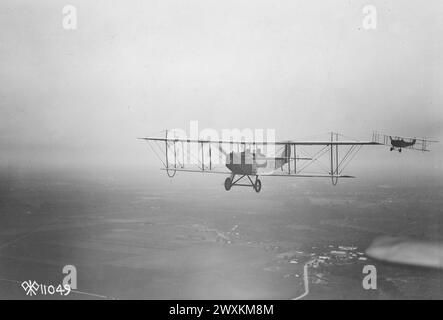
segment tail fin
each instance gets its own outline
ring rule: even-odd
[[[289,144],[285,144],[285,146],[283,150],[281,155],[275,158],[275,169],[281,168],[282,167],[287,163],[290,161],[291,153],[291,149]]]

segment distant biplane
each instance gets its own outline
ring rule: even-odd
[[[166,171],[167,175],[172,178],[178,171],[220,174],[230,175],[225,179],[224,185],[227,192],[234,186],[243,186],[252,187],[256,192],[260,192],[262,184],[258,176],[289,177],[330,178],[334,186],[340,178],[355,178],[352,176],[342,174],[345,168],[364,145],[390,145],[391,151],[395,148],[406,148],[423,151],[429,151],[428,147],[431,140],[412,138],[393,137],[374,132],[372,141],[338,140],[342,135],[335,133],[330,133],[330,140],[314,141],[242,141],[199,139],[184,139],[168,136],[167,130],[165,137],[148,137],[138,138],[148,142],[151,148],[163,164],[162,170]],[[317,167],[317,171],[306,172],[306,168]],[[339,152],[340,147],[343,152],[341,158]]]
[[[373,141],[379,142],[382,144],[390,146],[390,151],[397,150],[400,152],[405,148],[412,149],[420,151],[431,151],[427,148],[431,142],[437,142],[437,141],[424,138],[415,138],[417,137],[412,138],[408,137],[390,136],[376,132],[373,132]]]

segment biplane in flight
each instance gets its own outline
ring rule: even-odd
[[[343,174],[344,170],[363,146],[386,145],[392,148],[408,148],[423,151],[429,151],[428,147],[431,142],[437,142],[424,139],[416,139],[409,141],[399,137],[389,139],[390,136],[374,133],[372,141],[339,140],[343,135],[336,133],[330,133],[330,139],[317,141],[253,141],[233,140],[187,139],[175,137],[170,137],[167,130],[165,137],[148,137],[138,138],[146,141],[162,163],[163,167],[169,177],[174,177],[177,172],[196,172],[228,175],[224,182],[224,187],[228,191],[234,186],[241,186],[252,187],[256,192],[260,192],[262,184],[258,176],[282,177],[330,178],[333,185],[337,184],[339,179],[355,177]],[[419,140],[420,148],[416,147]]]
[[[428,148],[431,143],[439,142],[438,141],[425,138],[409,137],[390,136],[376,132],[373,132],[373,141],[376,141],[386,145],[390,146],[390,151],[399,150],[397,151],[402,152],[402,149],[412,149],[425,152],[426,151],[430,151]]]

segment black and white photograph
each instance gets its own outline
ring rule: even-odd
[[[276,316],[281,300],[442,300],[443,292],[443,2],[439,0],[330,0],[105,0],[1,0],[0,13],[0,300],[155,300],[169,303],[160,311],[173,319],[188,315],[196,319],[211,315]],[[212,300],[209,308],[198,305]]]

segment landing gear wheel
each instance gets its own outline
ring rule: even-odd
[[[261,181],[258,179],[256,179],[256,181],[254,185],[254,189],[257,193],[260,192],[261,188]]]
[[[229,191],[231,189],[232,185],[232,183],[231,178],[227,177],[225,180],[224,184],[226,192],[227,191]]]
[[[403,152],[402,151],[402,149],[399,149],[399,153]]]
[[[390,151],[393,151],[395,149],[392,147],[391,146]]]

